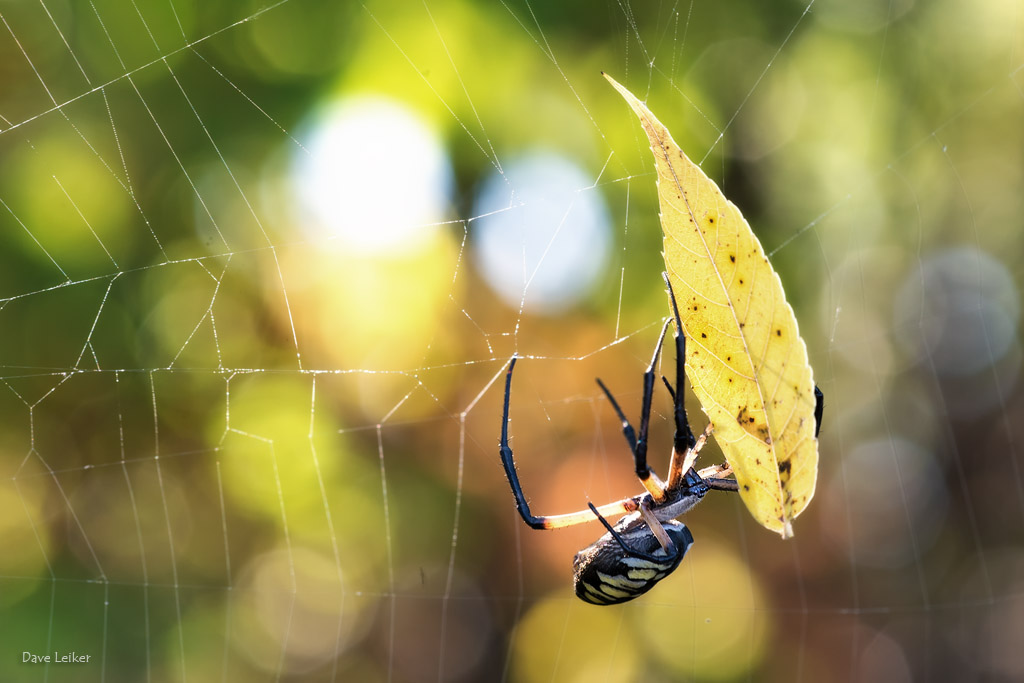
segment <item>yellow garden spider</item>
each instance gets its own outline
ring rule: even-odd
[[[674,316],[666,320],[649,366],[644,374],[639,436],[602,380],[597,381],[622,423],[624,435],[633,455],[636,473],[647,492],[598,507],[588,502],[588,509],[568,514],[545,516],[532,516],[520,484],[508,440],[509,406],[512,374],[517,358],[513,356],[507,371],[500,448],[502,463],[522,518],[532,529],[555,529],[597,520],[606,528],[607,533],[577,554],[574,560],[574,585],[577,596],[586,602],[603,605],[625,602],[645,593],[677,567],[693,542],[693,537],[685,525],[674,519],[694,507],[710,489],[738,491],[736,480],[728,477],[733,471],[726,465],[713,466],[697,471],[692,467],[713,428],[710,424],[696,440],[689,426],[684,406],[685,342],[676,301],[668,277],[664,274]],[[663,482],[647,464],[648,433],[656,367],[668,326],[675,320],[676,374],[675,390],[665,377],[661,377],[673,400],[675,425],[674,446],[667,480]],[[605,515],[626,515],[612,527]]]

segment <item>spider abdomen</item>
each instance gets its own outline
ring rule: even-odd
[[[642,521],[634,518],[627,518],[615,528],[632,548],[648,556],[642,557],[626,552],[610,534],[606,534],[576,555],[574,561],[574,585],[577,596],[586,602],[599,605],[617,604],[631,600],[645,593],[677,567],[693,542],[692,535],[685,525],[673,520],[663,522],[663,527],[677,548],[675,554],[668,554],[660,545],[656,537]]]

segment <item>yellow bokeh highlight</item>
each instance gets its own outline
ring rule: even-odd
[[[371,625],[376,601],[358,596],[344,585],[345,578],[329,555],[302,546],[281,547],[257,557],[244,569],[233,607],[231,637],[234,648],[255,666],[266,671],[276,672],[284,647],[284,670],[290,673],[302,673],[324,665],[333,657],[344,653],[361,639]]]
[[[380,20],[380,30],[366,31],[338,89],[347,92],[379,92],[397,95],[439,126],[457,126],[449,110],[450,103],[469,114],[462,82],[477,80],[485,68],[488,72],[488,79],[495,83],[516,83],[528,77],[522,71],[521,65],[530,61],[532,47],[496,27],[486,9],[463,2],[452,2],[429,7],[433,20],[443,31],[440,37],[422,13],[409,12],[404,4],[389,0],[379,0],[366,4],[366,11]],[[428,88],[423,74],[413,66],[426,55],[432,55],[446,35],[474,35],[473,41],[447,41],[446,46],[452,62],[430,72]],[[483,62],[479,59],[479,46],[485,44],[501,51],[506,59]],[[488,108],[497,104],[495,97],[480,97],[478,106]],[[451,68],[453,62],[458,70]]]
[[[49,263],[51,256],[70,276],[80,267],[101,267],[110,272],[118,270],[114,265],[118,255],[132,245],[137,229],[129,219],[134,207],[124,189],[81,139],[47,136],[36,141],[33,146],[18,147],[4,162],[8,182],[18,184],[14,192],[21,200],[10,207],[23,226],[13,225],[6,230],[19,241],[25,253],[41,263]]]
[[[364,372],[393,372],[389,375],[375,375],[371,390],[360,395],[366,415],[384,415],[409,389],[408,371],[421,367],[429,355],[434,361],[459,359],[459,343],[445,324],[445,313],[453,314],[453,299],[457,301],[463,288],[461,279],[455,278],[460,248],[449,228],[431,228],[434,232],[421,249],[411,253],[372,256],[350,253],[333,243],[290,250],[282,254],[282,268],[303,357],[320,366],[339,368],[358,368]],[[277,308],[283,326],[288,324],[284,307]],[[267,287],[276,288],[277,282],[267,282]],[[279,288],[267,296],[280,296]]]
[[[383,577],[374,569],[384,563],[387,552],[381,524],[367,525],[365,519],[383,520],[383,504],[376,453],[353,453],[328,415],[316,412],[315,437],[310,440],[313,377],[307,375],[259,373],[235,378],[229,386],[229,421],[226,433],[222,419],[214,419],[209,426],[209,440],[219,444],[217,459],[226,497],[233,509],[276,526],[279,533],[327,553],[338,547],[345,576],[361,590],[379,589]]]
[[[632,631],[622,609],[597,607],[586,604],[572,596],[559,592],[556,596],[540,601],[522,618],[517,628],[513,656],[512,680],[521,682],[558,681],[568,683],[589,683],[596,680],[626,681],[637,680],[640,669],[639,643],[633,638]]]
[[[26,580],[9,580],[3,582],[3,588],[0,592],[0,607],[12,605],[33,592],[39,583],[27,579],[34,576],[43,577],[47,571],[47,558],[52,552],[52,541],[45,506],[44,478],[37,476],[28,476],[13,480],[9,478],[0,479],[0,547],[18,550],[14,552],[0,553],[0,575],[10,577],[25,577]]]
[[[145,321],[145,327],[157,344],[157,349],[144,345],[144,352],[154,354],[141,358],[144,365],[168,366],[174,364],[195,367],[217,367],[218,361],[213,345],[213,328],[207,313],[217,291],[217,282],[208,270],[198,261],[155,268],[147,271],[144,286],[148,299],[154,302]]]
[[[220,445],[219,456],[225,489],[233,503],[256,515],[280,521],[281,515],[279,497],[298,500],[303,508],[310,507],[323,511],[319,497],[319,477],[331,478],[341,452],[325,453],[319,461],[313,458],[313,448],[309,439],[312,378],[299,376],[261,374],[234,378],[229,387],[229,429]],[[224,427],[218,416],[210,426],[214,432]],[[223,435],[210,433],[210,440],[216,444]]]
[[[730,549],[701,535],[674,574],[664,580],[648,595],[632,604],[630,627],[662,666],[677,675],[705,680],[734,680],[748,675],[756,669],[764,653],[768,627],[763,590],[745,562]]]
[[[284,7],[273,13],[274,21],[254,21],[248,25],[248,39],[264,62],[258,72],[261,76],[285,80],[300,75],[325,73],[335,68],[338,53],[333,50],[337,41],[346,39],[345,31],[352,23],[352,13],[359,11],[357,6],[346,3],[328,3],[318,6],[315,21],[309,21],[309,12],[299,7]]]
[[[537,47],[506,27],[507,8],[497,5],[456,1],[429,5],[430,17],[419,11],[410,11],[406,3],[395,0],[376,0],[365,5],[366,12],[380,21],[380,27],[360,35],[360,44],[337,87],[339,92],[376,93],[391,96],[413,107],[437,129],[447,131],[454,140],[472,150],[473,156],[493,154],[492,140],[501,140],[500,149],[523,149],[550,143],[576,157],[600,164],[606,151],[597,145],[586,110],[556,94],[548,87],[561,81],[554,73],[526,65],[536,65]],[[574,77],[578,75],[577,85],[585,92],[587,78],[593,78],[609,59],[602,45],[596,43],[587,50],[577,50],[563,68]],[[525,115],[523,92],[529,92],[529,115]],[[470,82],[489,86],[466,90]],[[472,36],[471,40],[457,39],[461,36]]]

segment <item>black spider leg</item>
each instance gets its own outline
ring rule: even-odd
[[[663,271],[663,277],[667,286],[675,323],[676,367],[676,390],[663,375],[662,380],[673,401],[676,429],[674,441],[675,453],[681,455],[696,446],[696,440],[689,425],[685,409],[685,398],[684,394],[686,337],[683,331],[677,303],[668,273]],[[735,479],[723,478],[703,478],[691,467],[689,471],[683,474],[683,483],[692,490],[702,485],[709,489],[738,492],[738,483]],[[670,486],[675,482],[669,481]]]
[[[623,426],[623,433],[633,453],[636,474],[647,489],[657,501],[663,500],[665,496],[663,486],[647,463],[648,436],[656,367],[670,320],[665,321],[650,364],[644,374],[640,429],[638,437],[621,408],[611,393],[599,378],[596,381],[611,403]]]
[[[588,502],[588,505],[592,512],[625,552],[631,557],[635,557],[659,564],[664,563],[666,559],[673,560],[681,556],[685,553],[689,546],[683,546],[673,543],[674,552],[669,554],[667,550],[665,555],[659,556],[637,550],[631,547],[596,508],[593,504]]]
[[[545,516],[534,516],[531,512],[520,483],[513,457],[513,453],[508,441],[509,410],[512,372],[518,357],[514,356],[508,366],[504,398],[503,418],[500,443],[500,455],[505,474],[516,500],[518,512],[529,527],[536,529],[555,529],[593,521],[589,510],[584,509],[573,513]],[[630,514],[640,509],[640,497],[628,497],[598,507],[603,514],[614,515]]]
[[[682,481],[691,491],[703,484],[707,489],[735,492],[739,492],[738,483],[735,479],[728,478],[706,477],[701,477],[692,466],[690,470],[683,474]],[[666,378],[661,376],[665,386],[675,401],[675,392]]]
[[[695,447],[696,441],[689,425],[685,409],[685,399],[683,392],[685,377],[686,345],[686,338],[682,328],[681,320],[674,292],[667,272],[663,272],[663,277],[668,289],[675,325],[675,332],[674,337],[676,349],[676,390],[674,391],[666,379],[665,383],[669,390],[673,400],[675,425],[674,447],[677,453],[684,453],[687,449]]]
[[[508,444],[508,432],[510,393],[512,376],[517,357],[513,357],[507,370],[500,444],[500,454],[503,466],[516,500],[518,510],[523,519],[531,528],[538,529],[546,528],[544,520],[531,514],[524,494],[521,487],[514,463],[512,451]]]
[[[724,478],[704,478],[703,481],[706,486],[710,489],[724,491],[735,492],[739,492],[739,486],[736,479]]]
[[[815,429],[815,437],[817,438],[820,431],[822,420],[824,405],[824,393],[815,385],[814,390],[816,404],[814,413],[816,426]]]

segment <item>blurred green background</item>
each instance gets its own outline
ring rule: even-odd
[[[1024,621],[1024,419],[1019,321],[1024,255],[1024,7],[1009,1],[571,3],[371,0],[366,3],[2,0],[0,39],[0,676],[2,681],[419,680],[1021,680]],[[744,212],[781,275],[826,400],[817,495],[786,542],[757,526],[735,498],[715,493],[685,518],[697,541],[679,570],[644,598],[620,607],[592,608],[571,593],[571,558],[600,533],[596,524],[551,533],[530,531],[518,517],[497,456],[504,365],[519,352],[510,426],[524,488],[537,514],[568,512],[641,491],[617,423],[592,378],[602,376],[632,417],[639,413],[640,379],[666,311],[651,153],[633,115],[598,73],[605,70],[639,95]],[[651,461],[663,473],[671,445],[670,403],[657,395]],[[23,652],[90,654],[89,664],[23,664]],[[691,423],[704,427],[698,404],[689,403]]]

